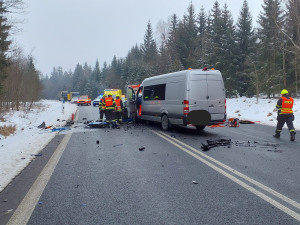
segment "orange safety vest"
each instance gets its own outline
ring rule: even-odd
[[[105,99],[106,107],[108,107],[112,106],[113,102],[113,98],[111,97],[106,97]]]
[[[116,111],[121,111],[121,99],[117,99],[115,100],[116,104]]]
[[[292,114],[293,112],[292,107],[293,109],[294,100],[291,96],[289,99],[284,96],[282,96],[281,99],[282,99],[282,103],[281,114]]]

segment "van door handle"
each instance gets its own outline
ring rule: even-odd
[[[208,106],[210,107],[214,107],[213,103],[212,105]]]
[[[209,99],[209,96],[206,96],[206,99]]]
[[[196,102],[193,103],[196,104]]]

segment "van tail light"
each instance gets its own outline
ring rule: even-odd
[[[225,106],[225,115],[226,113],[226,106],[227,108],[226,103],[226,97],[224,102]]]
[[[189,111],[189,101],[188,100],[184,100],[183,102],[184,106],[183,111],[184,115],[188,115]]]

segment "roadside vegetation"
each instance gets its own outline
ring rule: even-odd
[[[15,133],[16,129],[16,126],[8,125],[9,126],[3,125],[5,126],[0,126],[0,135],[7,137],[8,136],[14,133]]]
[[[18,30],[19,21],[14,20],[12,16],[15,14],[22,14],[25,7],[23,0],[0,0],[0,113],[10,110],[19,110],[25,106],[25,110],[30,110],[34,102],[39,100],[41,95],[42,87],[40,79],[40,72],[35,68],[33,56],[23,56],[21,47],[16,47],[12,40],[12,34],[19,31]],[[14,129],[5,127],[9,130],[13,130]]]

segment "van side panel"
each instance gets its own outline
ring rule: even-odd
[[[186,81],[185,77],[181,77],[181,79],[177,79],[173,82],[167,83],[166,90],[166,100],[164,106],[162,106],[162,111],[167,113],[170,121],[173,124],[182,124],[183,114],[183,101],[185,96],[186,88]]]

